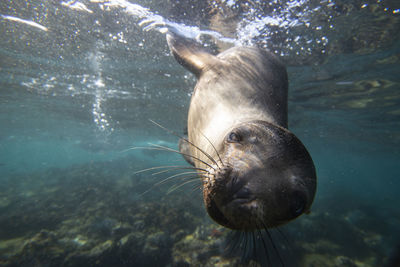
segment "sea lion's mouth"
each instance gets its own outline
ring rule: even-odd
[[[252,220],[260,216],[255,216],[258,211],[258,202],[256,196],[248,186],[246,177],[241,176],[239,172],[231,167],[227,164],[224,168],[221,168],[212,175],[210,182],[204,188],[204,199],[208,213],[214,220],[223,225],[232,229],[242,229],[253,228],[254,222]]]
[[[246,205],[250,202],[252,202],[257,199],[256,198],[253,192],[246,186],[246,182],[242,179],[234,178],[235,182],[231,182],[231,186],[229,183],[226,185],[227,189],[226,195],[230,197],[226,198],[228,199],[227,203],[224,203],[225,206],[238,207],[243,206],[241,205]],[[246,207],[241,207],[244,208]]]
[[[238,190],[238,191],[233,194],[233,201],[239,201],[241,202],[250,201],[254,199],[254,196],[253,196],[251,191],[246,187],[243,187]]]

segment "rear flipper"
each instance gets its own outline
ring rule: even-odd
[[[190,164],[194,166],[193,158],[190,155],[190,145],[188,141],[187,140],[187,136],[184,136],[184,138],[179,139],[179,144],[178,142],[179,150],[182,154],[182,155],[186,161]]]

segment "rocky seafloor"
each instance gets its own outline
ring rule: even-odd
[[[155,178],[146,172],[134,174],[134,170],[141,166],[126,167],[131,162],[138,162],[133,156],[120,161],[84,164],[64,169],[49,169],[42,172],[10,175],[2,178],[0,185],[0,266],[237,266],[258,265],[253,261],[246,261],[237,253],[226,253],[225,247],[231,233],[209,220],[204,210],[200,191],[190,186],[167,195],[162,186],[154,187]],[[324,199],[324,205],[317,203],[311,214],[306,215],[277,231],[270,230],[276,249],[266,237],[269,254],[267,263],[272,266],[281,258],[286,266],[302,266],[306,267],[319,266],[384,266],[387,262],[395,241],[392,230],[399,221],[399,214],[395,214],[392,221],[384,221],[371,213],[371,207],[363,207],[349,204],[347,210],[343,210],[343,206],[328,209],[322,208],[330,202]]]

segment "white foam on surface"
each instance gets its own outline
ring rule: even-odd
[[[2,18],[7,20],[16,22],[31,26],[39,29],[43,31],[48,31],[48,28],[44,26],[40,25],[40,24],[33,21],[27,20],[12,16],[6,15],[0,15]]]

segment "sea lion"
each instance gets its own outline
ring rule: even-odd
[[[198,80],[191,98],[187,121],[188,139],[180,140],[180,150],[188,162],[196,167],[203,183],[203,195],[205,206],[210,217],[218,223],[231,229],[249,231],[274,227],[284,224],[308,211],[313,201],[316,190],[316,174],[313,162],[305,147],[297,137],[287,129],[287,102],[288,82],[286,68],[273,53],[252,47],[233,47],[215,56],[195,42],[171,32],[167,34],[167,42],[172,53],[179,63],[197,76]]]

